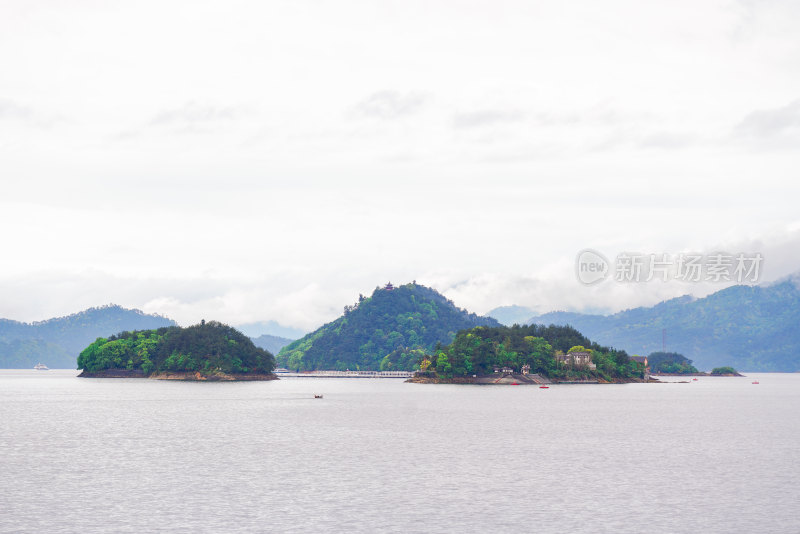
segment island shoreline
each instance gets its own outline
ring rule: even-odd
[[[639,378],[619,378],[609,381],[599,378],[592,380],[561,380],[544,377],[544,381],[535,381],[525,377],[527,375],[507,375],[503,377],[496,378],[491,375],[485,376],[473,377],[459,377],[447,378],[424,376],[416,376],[406,380],[407,383],[428,384],[486,385],[525,385],[540,386],[544,385],[548,386],[553,385],[617,384],[634,383],[665,383],[653,377],[647,379]]]
[[[199,372],[179,372],[165,371],[146,374],[140,370],[114,369],[108,369],[104,370],[91,372],[84,370],[77,376],[84,378],[143,378],[157,380],[195,381],[199,382],[210,381],[208,382],[231,381],[267,381],[280,379],[275,374],[271,373],[226,373],[219,371],[208,374],[204,374]]]

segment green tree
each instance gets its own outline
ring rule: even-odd
[[[437,357],[437,361],[436,366],[437,371],[441,376],[448,377],[452,377],[452,367],[447,356],[444,352],[440,352]]]

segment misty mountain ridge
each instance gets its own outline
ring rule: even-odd
[[[261,336],[265,335],[294,340],[303,337],[308,331],[297,328],[285,326],[274,320],[269,320],[235,325],[235,328],[254,340]]]
[[[5,319],[0,319],[0,368],[30,368],[40,361],[52,368],[76,368],[77,357],[84,348],[98,338],[112,335],[123,331],[144,330],[176,325],[175,321],[156,314],[147,314],[137,309],[129,309],[113,304],[95,307],[63,317],[28,323]]]
[[[696,367],[708,369],[719,366],[730,365],[740,370],[770,372],[800,372],[800,290],[794,278],[789,278],[769,285],[759,286],[735,285],[701,298],[686,295],[668,300],[653,306],[629,309],[610,315],[597,315],[559,311],[531,317],[525,323],[571,325],[587,336],[603,344],[609,344],[633,354],[645,355],[662,349],[662,331],[664,331],[667,350],[683,354],[694,361]]]
[[[536,314],[535,310],[528,307],[515,305],[508,305],[495,308],[486,313],[487,316],[492,317],[497,320],[502,324],[507,326],[511,326],[514,324],[525,324],[529,318]]]
[[[291,343],[296,340],[267,334],[261,335],[261,336],[250,338],[256,346],[266,350],[273,354],[277,354],[283,347]]]
[[[158,314],[147,314],[140,310],[126,308],[112,303],[104,306],[94,307],[67,316],[32,322],[24,322],[0,318],[0,368],[32,368],[37,362],[42,362],[52,368],[75,368],[79,353],[99,337],[107,337],[125,331],[150,330],[167,326],[177,326],[177,322]],[[256,345],[274,354],[296,339],[267,334],[251,338]],[[249,325],[255,329],[264,328],[293,333],[302,331],[281,326],[273,320]]]

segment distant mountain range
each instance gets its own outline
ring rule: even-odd
[[[0,318],[0,368],[31,368],[40,361],[51,368],[76,368],[79,353],[99,337],[107,337],[124,331],[147,330],[178,325],[174,320],[155,314],[148,314],[136,309],[128,309],[114,304],[92,308],[70,315],[38,322],[28,323]],[[257,346],[275,354],[295,339],[266,334],[251,338]],[[261,328],[276,329],[302,335],[302,331],[284,327],[273,321],[243,325],[251,331]]]
[[[663,302],[655,306],[630,309],[611,315],[582,314],[561,311],[520,319],[527,309],[519,306],[506,306],[489,312],[504,323],[570,325],[598,343],[626,350],[630,354],[646,355],[662,349],[662,330],[665,334],[667,350],[684,354],[700,369],[729,365],[743,371],[800,372],[800,288],[791,280],[767,286],[734,286],[700,299],[685,296]],[[437,342],[449,344],[457,331],[478,326],[495,326],[499,324],[494,318],[478,316],[459,309],[435,290],[414,283],[391,289],[379,288],[369,297],[363,297],[338,319],[293,342],[289,337],[267,334],[252,337],[256,345],[278,355],[278,365],[307,369],[378,369],[387,364],[394,369],[408,367],[415,358],[411,351],[431,350]],[[124,331],[153,329],[177,324],[169,318],[115,305],[110,305],[31,324],[0,318],[0,368],[32,368],[39,360],[52,368],[75,368],[78,354],[98,337],[105,337]]]
[[[516,324],[525,325],[531,317],[535,315],[535,311],[531,308],[515,305],[511,305],[509,306],[502,306],[491,310],[485,315],[495,318],[503,325],[510,326]]]
[[[0,368],[32,368],[37,362],[41,362],[52,368],[64,368],[75,369],[79,353],[99,337],[104,337],[124,331],[152,329],[176,325],[174,321],[159,315],[147,314],[137,309],[128,309],[115,305],[109,305],[90,309],[64,317],[55,318],[40,322],[26,323],[0,318]]]
[[[495,319],[475,315],[458,308],[448,299],[433,289],[413,283],[397,287],[376,288],[370,297],[361,296],[354,305],[345,307],[345,314],[283,348],[277,356],[278,366],[304,370],[328,369],[333,370],[394,370],[411,369],[418,360],[421,350],[431,351],[437,343],[449,344],[458,331],[479,326],[500,326]]]
[[[266,335],[295,340],[305,335],[307,331],[291,327],[286,327],[274,320],[264,321],[235,325],[236,329],[255,340],[258,336]]]
[[[256,346],[266,350],[275,355],[285,346],[294,341],[294,339],[292,339],[266,334],[264,334],[259,337],[251,338]]]
[[[793,281],[785,281],[768,286],[733,286],[699,299],[685,296],[669,300],[652,307],[641,307],[606,316],[557,311],[529,318],[525,323],[570,325],[599,343],[626,350],[630,354],[646,355],[662,349],[662,330],[665,334],[666,350],[680,353],[693,360],[696,367],[703,369],[729,365],[744,371],[779,372],[800,372],[800,289]]]

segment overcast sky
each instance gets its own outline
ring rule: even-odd
[[[621,251],[674,254],[683,251],[763,252],[763,280],[775,280],[800,270],[800,3],[791,1],[420,1],[54,1],[6,0],[0,4],[0,318],[39,320],[111,302],[164,314],[186,325],[206,317],[234,324],[272,320],[302,329],[314,329],[379,284],[415,280],[433,286],[470,311],[483,313],[499,305],[520,304],[542,312],[561,309],[614,311],[689,293],[701,295],[722,287],[665,282],[584,286],[575,279],[574,260],[580,249],[593,248],[612,258]]]

